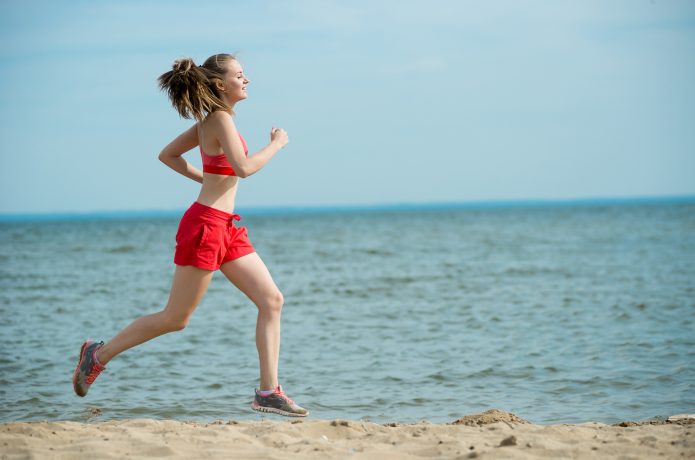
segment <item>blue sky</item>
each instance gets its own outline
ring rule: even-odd
[[[3,146],[0,173],[0,213],[73,212],[104,210],[183,209],[196,198],[200,185],[174,173],[156,159],[160,149],[192,122],[180,119],[155,81],[178,57],[189,56],[199,63],[216,52],[236,52],[251,82],[248,99],[238,104],[236,122],[253,152],[266,145],[271,125],[287,129],[291,143],[257,174],[241,181],[237,204],[241,207],[447,202],[695,195],[695,3],[688,1],[366,1],[296,1],[108,2],[58,2],[4,1],[0,3],[0,98]],[[199,168],[200,154],[192,150],[185,158]]]

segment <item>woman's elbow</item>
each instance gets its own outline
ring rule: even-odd
[[[248,166],[244,166],[240,165],[239,166],[238,168],[234,168],[234,170],[236,174],[239,178],[245,178],[254,173],[250,170]]]
[[[166,149],[162,150],[158,156],[158,159],[163,163],[169,166],[175,158],[175,157],[171,155],[170,151],[169,153]]]

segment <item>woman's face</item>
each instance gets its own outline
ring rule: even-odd
[[[241,65],[237,60],[233,59],[226,65],[225,86],[225,92],[230,99],[234,102],[245,99],[248,97],[246,89],[249,81],[244,74]]]

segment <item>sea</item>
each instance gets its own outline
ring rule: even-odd
[[[695,198],[676,200],[646,200],[423,205],[340,208],[247,210],[236,225],[244,227],[284,296],[279,379],[288,396],[311,411],[310,418],[412,423],[424,420],[442,424],[496,407],[538,424],[651,420],[695,411]],[[0,421],[95,421],[136,418],[196,421],[280,419],[249,408],[259,377],[255,332],[257,307],[217,271],[205,297],[184,330],[163,335],[113,358],[84,399],[73,394],[72,376],[84,338],[107,341],[136,318],[164,309],[171,285],[176,231],[181,212],[8,217],[0,221]]]

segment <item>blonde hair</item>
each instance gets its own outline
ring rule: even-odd
[[[221,98],[215,83],[225,81],[226,65],[237,58],[233,55],[224,53],[214,55],[208,58],[202,66],[197,66],[191,58],[178,59],[173,63],[172,70],[161,75],[158,79],[160,89],[166,91],[173,106],[183,118],[194,118],[200,121],[208,114],[216,110],[222,110],[232,113],[231,109]]]

